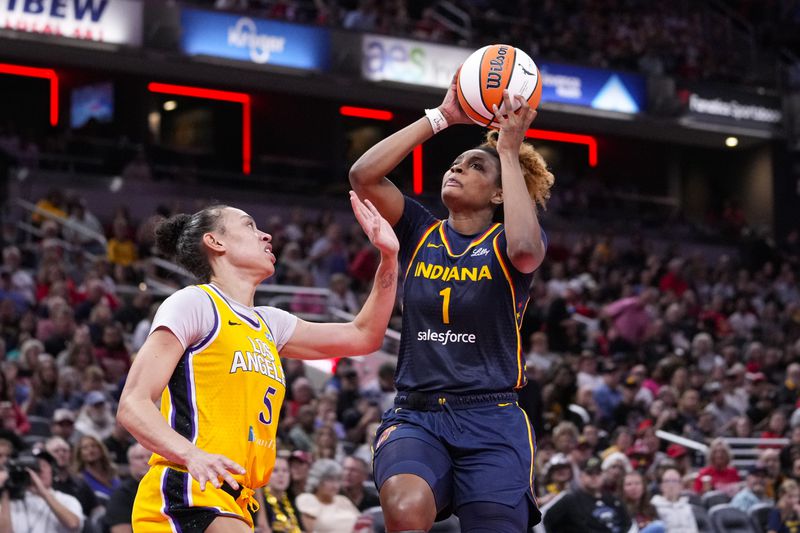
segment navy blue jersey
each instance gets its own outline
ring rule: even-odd
[[[522,387],[526,381],[520,335],[520,323],[529,299],[529,288],[533,274],[522,274],[514,268],[506,254],[506,240],[503,224],[496,223],[477,235],[464,236],[454,231],[446,221],[438,220],[418,202],[406,197],[403,215],[395,227],[400,243],[400,264],[404,273],[402,333],[396,379],[397,388],[401,391],[472,393],[506,391]]]

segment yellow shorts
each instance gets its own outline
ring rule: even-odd
[[[133,530],[137,533],[202,532],[218,517],[227,516],[244,520],[252,529],[253,521],[247,506],[253,502],[252,495],[253,491],[244,487],[239,491],[233,491],[226,483],[220,490],[208,483],[205,491],[201,491],[199,483],[186,472],[162,465],[152,466],[140,482],[133,508],[132,521]]]

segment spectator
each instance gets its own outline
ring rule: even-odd
[[[3,493],[0,497],[0,531],[24,533],[75,533],[80,532],[84,519],[80,504],[74,497],[52,488],[52,472],[55,461],[51,455],[45,451],[40,451],[35,456],[35,461],[29,470],[31,481],[30,487],[17,497],[9,499],[9,491],[5,488],[9,474],[5,471],[0,472],[0,489]]]
[[[640,533],[665,533],[665,525],[659,519],[656,509],[652,503],[642,476],[639,472],[629,472],[625,475],[622,487],[622,499],[626,507],[628,514],[637,526]]]
[[[681,473],[674,469],[668,469],[662,474],[660,486],[661,494],[653,496],[652,503],[656,507],[658,515],[666,528],[666,533],[698,533],[698,529],[691,505],[686,497],[681,497],[682,487]]]
[[[297,533],[300,529],[300,515],[293,501],[289,496],[288,491],[291,481],[289,461],[286,457],[279,454],[276,458],[269,484],[264,493],[268,523],[272,533]]]
[[[4,470],[9,460],[14,454],[14,446],[12,442],[8,440],[0,438],[0,470]]]
[[[652,318],[648,309],[649,305],[656,301],[658,294],[654,289],[646,289],[641,295],[624,298],[608,305],[603,312],[612,322],[613,327],[611,332],[616,351],[626,351],[636,348],[645,340]]]
[[[100,440],[88,435],[84,435],[79,440],[75,452],[75,468],[91,488],[101,504],[105,505],[112,492],[119,487],[120,483],[108,452]]]
[[[336,273],[331,275],[329,284],[329,288],[331,292],[328,302],[329,307],[347,312],[353,314],[357,313],[361,307],[358,302],[355,295],[349,286],[349,279],[347,275],[343,273]]]
[[[748,512],[754,505],[761,503],[766,503],[773,504],[772,500],[766,496],[766,482],[767,470],[762,466],[757,464],[749,468],[744,487],[733,496],[730,505],[744,512]]]
[[[581,466],[580,481],[581,487],[566,494],[555,502],[544,515],[544,525],[548,532],[556,533],[611,533],[626,532],[630,529],[632,522],[622,502],[616,496],[602,492],[603,480],[600,460],[592,456]]]
[[[55,460],[53,467],[53,488],[76,498],[80,503],[84,516],[90,517],[99,504],[92,490],[83,479],[74,475],[71,471],[72,452],[71,447],[67,441],[60,437],[55,436],[48,439],[45,443],[45,449]]]
[[[555,453],[547,462],[542,470],[543,481],[542,488],[537,499],[540,507],[543,507],[552,501],[561,494],[570,489],[570,485],[573,478],[573,471],[572,466],[568,458],[562,453]]]
[[[108,501],[103,521],[106,527],[110,529],[110,533],[132,533],[132,512],[139,482],[149,470],[148,460],[151,454],[140,444],[134,442],[126,451],[127,462],[130,466],[129,474],[111,494]]]
[[[63,408],[55,410],[51,423],[50,430],[52,436],[61,438],[68,442],[76,440],[78,435],[75,431],[75,424],[76,416],[74,412],[69,409]]]
[[[306,486],[312,461],[310,453],[299,450],[294,450],[288,459],[290,471],[291,483],[287,492],[292,502],[294,502],[299,494],[306,492]]]
[[[344,459],[343,463],[342,494],[348,498],[359,511],[363,511],[380,505],[380,501],[376,493],[370,490],[365,490],[365,486],[368,476],[368,465],[363,459],[353,456],[349,456]]]
[[[85,403],[78,416],[75,425],[75,429],[82,435],[87,435],[101,441],[109,437],[114,430],[115,418],[112,412],[106,395],[99,391],[90,391],[85,398]]]
[[[619,387],[620,377],[620,370],[613,362],[607,362],[603,368],[603,385],[594,391],[594,398],[598,412],[599,420],[606,423],[610,423],[613,419],[614,411],[621,401],[622,397]]]
[[[8,274],[10,285],[8,290],[21,294],[30,305],[35,302],[34,296],[35,284],[34,279],[29,270],[22,267],[22,256],[20,250],[15,246],[9,246],[2,249],[3,258],[2,271]]]
[[[309,473],[307,487],[308,492],[299,495],[296,500],[297,508],[300,512],[305,530],[317,533],[335,533],[352,530],[359,516],[358,510],[348,498],[339,494],[341,485],[342,469],[335,461],[328,459],[320,459],[314,463]]]
[[[782,483],[778,492],[778,501],[775,508],[770,511],[767,524],[767,533],[791,533],[796,530],[800,521],[800,489],[794,480],[787,480]]]
[[[316,413],[313,405],[303,405],[299,410],[295,424],[289,432],[289,438],[294,448],[311,453],[314,447],[314,441],[313,437],[314,431],[314,425]]]
[[[376,404],[382,412],[394,406],[394,399],[397,393],[394,381],[394,376],[396,369],[396,364],[392,362],[385,362],[379,366],[377,373],[377,382],[362,391],[362,396]]]
[[[694,484],[694,492],[701,493],[711,490],[724,490],[732,493],[738,488],[738,484],[741,480],[736,469],[730,466],[731,458],[730,448],[723,439],[719,438],[711,442],[708,450],[706,466],[700,470]]]
[[[130,236],[130,231],[127,222],[121,218],[117,218],[113,225],[113,237],[107,241],[107,259],[113,265],[120,265],[124,267],[132,265],[137,259],[137,250],[136,245]]]
[[[131,435],[122,424],[115,420],[111,434],[102,441],[106,447],[110,455],[112,462],[119,467],[126,468],[128,464],[127,458],[129,454],[131,447],[135,442]]]

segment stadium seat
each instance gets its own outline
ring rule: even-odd
[[[769,514],[774,507],[774,505],[763,503],[755,505],[749,509],[748,514],[753,525],[758,533],[767,533],[767,526]]]
[[[430,531],[432,533],[460,533],[460,526],[458,518],[454,515],[449,518],[440,522],[436,522]],[[369,516],[373,522],[373,533],[385,533],[385,524],[381,507],[377,506],[368,509],[363,512],[362,515]]]
[[[363,511],[362,515],[368,516],[372,518],[373,524],[373,533],[385,533],[385,527],[382,510],[380,506],[376,506],[370,508]]]
[[[702,500],[700,496],[696,492],[689,490],[681,492],[681,496],[686,498],[690,504],[695,505],[703,505]]]
[[[702,504],[709,510],[713,507],[717,505],[725,504],[729,503],[731,499],[729,495],[722,491],[717,490],[713,490],[706,493],[702,496]]]
[[[447,519],[440,522],[436,522],[430,531],[432,533],[460,533],[461,529],[460,524],[458,519],[454,514]]]
[[[51,432],[50,428],[51,424],[51,420],[49,418],[37,416],[28,416],[28,420],[30,424],[31,428],[30,427],[29,435],[45,437],[51,436]]]
[[[697,504],[692,504],[693,513],[696,521],[699,533],[716,533],[711,523],[707,510],[704,506]]]
[[[712,526],[717,532],[734,533],[757,533],[746,513],[727,504],[716,505],[710,509],[709,515]]]

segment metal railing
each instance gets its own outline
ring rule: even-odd
[[[756,463],[760,454],[767,448],[772,448],[783,447],[789,444],[789,439],[785,438],[745,438],[721,437],[731,449],[731,464],[738,469],[744,469]],[[656,430],[656,436],[660,439],[683,446],[698,453],[706,454],[710,447],[704,443],[700,442],[678,435],[661,430]]]

